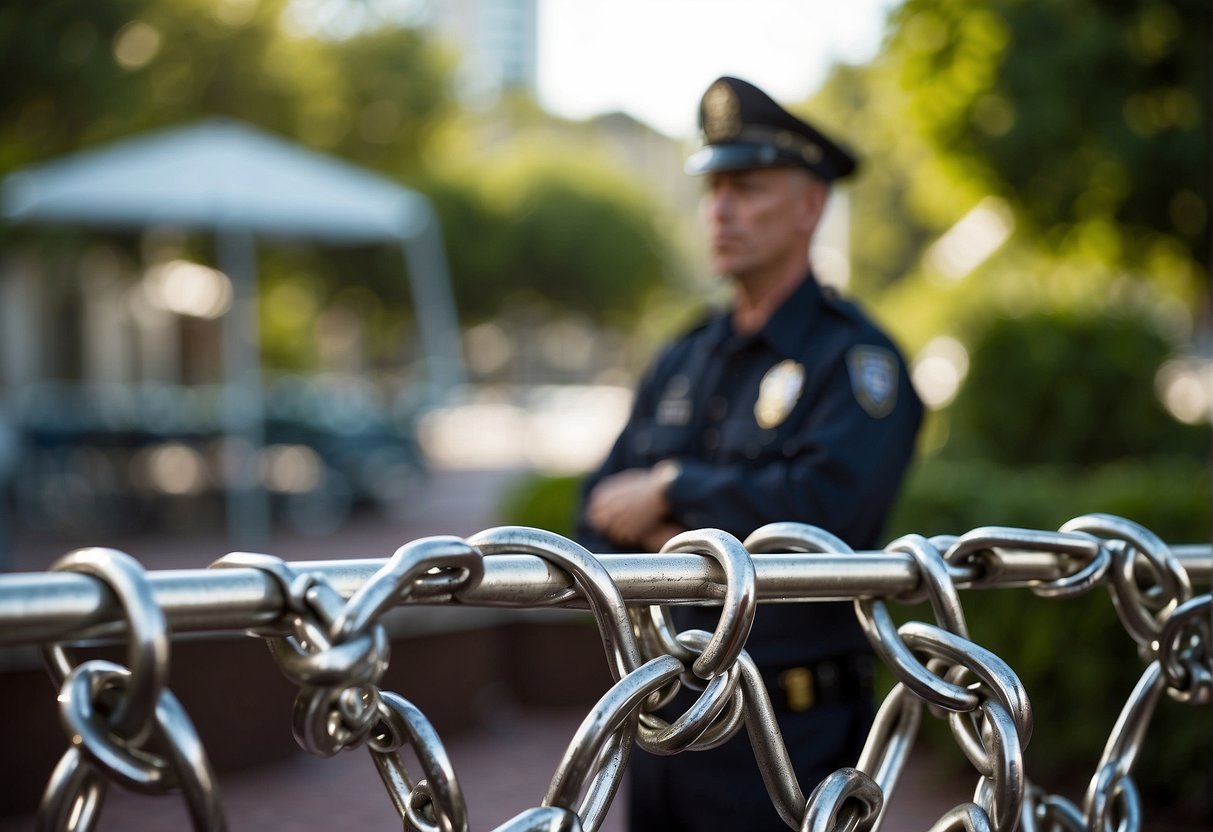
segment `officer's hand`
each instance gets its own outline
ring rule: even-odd
[[[653,474],[650,469],[629,469],[602,479],[592,490],[587,501],[586,518],[593,528],[606,536],[616,545],[633,546],[647,542],[646,538],[667,520],[668,505],[664,494],[668,482]]]

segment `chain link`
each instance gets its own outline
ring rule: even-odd
[[[714,559],[724,571],[726,581],[720,619],[713,633],[709,635],[700,630],[674,635],[667,610],[651,607],[649,622],[656,631],[659,645],[676,645],[672,652],[690,663],[690,672],[681,674],[680,679],[688,688],[700,690],[700,696],[673,724],[649,710],[640,714],[638,742],[644,750],[655,754],[668,755],[687,750],[702,751],[716,747],[731,738],[740,727],[744,701],[739,685],[740,673],[737,663],[752,626],[756,607],[755,573],[750,553],[734,538],[716,530],[682,533],[668,541],[662,552],[694,552]],[[641,640],[647,645],[653,645],[652,637]]]
[[[51,571],[71,571],[96,577],[117,596],[125,614],[128,636],[127,664],[132,683],[115,704],[109,722],[115,735],[136,744],[145,742],[153,727],[153,715],[157,700],[167,681],[169,662],[169,642],[165,618],[155,603],[146,582],[143,569],[134,558],[116,550],[88,548],[69,553],[51,566]],[[53,643],[44,647],[44,657],[54,682],[61,687],[76,665],[62,645]]]
[[[1062,531],[1082,531],[1103,535],[1112,549],[1112,564],[1110,569],[1112,600],[1126,630],[1139,644],[1148,649],[1156,650],[1162,624],[1177,606],[1192,597],[1189,577],[1165,544],[1148,529],[1122,518],[1101,514],[1090,514],[1071,520],[1063,526]],[[1142,591],[1136,581],[1136,567],[1138,555],[1142,558],[1146,569],[1158,583],[1149,590]]]
[[[895,788],[901,772],[907,762],[920,726],[925,702],[911,694],[904,684],[899,683],[893,687],[878,710],[857,765],[858,769],[870,775],[884,794],[891,794]],[[883,806],[876,823],[877,828],[882,821],[885,810]]]
[[[236,552],[213,563],[212,568],[256,568],[276,580],[285,605],[279,620],[287,622],[293,635],[267,638],[270,650],[285,675],[300,686],[293,711],[293,732],[299,747],[322,758],[369,742],[370,753],[405,828],[429,832],[461,832],[468,828],[465,804],[452,766],[436,732],[420,710],[398,695],[380,690],[378,683],[389,664],[389,641],[379,617],[398,600],[415,592],[452,594],[475,585],[483,576],[483,555],[458,537],[429,537],[404,545],[345,602],[322,573],[298,572],[276,557]],[[409,745],[416,753],[428,779],[414,782],[399,756],[399,748]]]
[[[420,710],[410,702],[392,692],[380,691],[377,698],[380,729],[370,739],[369,746],[373,760],[400,816],[405,820],[407,829],[452,831],[468,829],[466,806],[452,764],[436,732]],[[407,745],[415,752],[426,778],[414,784],[400,759],[399,750]]]
[[[801,832],[866,832],[874,827],[883,807],[883,794],[880,788],[868,775],[854,768],[842,768],[827,776],[815,789],[808,801],[803,822],[800,827]]]
[[[1131,773],[1163,691],[1179,703],[1206,704],[1213,698],[1213,596],[1192,593],[1192,553],[1172,550],[1147,529],[1121,518],[1094,513],[1073,519],[1056,532],[986,526],[958,536],[909,536],[893,541],[879,557],[853,552],[839,539],[812,525],[771,523],[743,541],[711,528],[682,533],[653,558],[691,556],[704,564],[693,598],[722,608],[715,630],[677,632],[652,585],[613,571],[603,559],[558,534],[521,527],[492,528],[469,538],[433,537],[407,543],[366,578],[355,581],[333,566],[289,564],[269,555],[231,553],[213,564],[213,571],[260,575],[263,598],[252,626],[286,676],[298,687],[291,727],[300,747],[320,757],[365,744],[406,831],[459,832],[469,829],[466,803],[440,738],[422,712],[404,697],[378,687],[390,660],[390,643],[380,619],[389,608],[404,603],[484,604],[490,564],[504,563],[513,581],[500,602],[526,597],[534,607],[585,604],[594,614],[614,683],[587,714],[561,758],[541,803],[497,827],[496,832],[594,832],[606,816],[634,746],[653,754],[710,752],[744,727],[773,805],[788,826],[806,832],[863,832],[879,828],[917,736],[924,711],[948,720],[955,742],[979,775],[973,798],[942,815],[932,830],[1139,831],[1144,811]],[[149,577],[131,557],[114,550],[85,548],[60,559],[51,572],[81,574],[101,587],[97,608],[116,603],[121,612],[127,664],[92,659],[76,665],[62,638],[41,638],[49,672],[59,688],[60,715],[73,742],[50,777],[38,814],[39,830],[90,830],[96,825],[110,780],[147,792],[183,791],[196,829],[225,829],[215,778],[187,715],[166,686],[170,647],[167,621]],[[1119,619],[1148,664],[1125,703],[1080,806],[1029,783],[1022,758],[1035,728],[1028,693],[1007,661],[971,640],[958,589],[1024,587],[1044,598],[1067,599],[1106,585]],[[745,649],[758,600],[811,600],[850,596],[863,632],[898,681],[880,706],[859,760],[815,784],[808,799],[796,777],[762,676]],[[910,621],[897,627],[887,605],[893,602],[928,602],[936,623]],[[700,692],[691,706],[671,721],[656,715],[682,687]],[[802,578],[827,564],[839,570],[830,585]],[[416,756],[424,778],[414,779],[399,756],[407,748]],[[7,631],[0,616],[0,642],[21,643],[19,634]],[[97,634],[95,615],[71,632]],[[0,576],[0,599],[7,586],[29,578]],[[543,587],[520,593],[519,582]],[[539,558],[542,570],[519,559]],[[771,568],[793,576],[771,579]]]
[[[653,691],[658,690],[686,670],[684,663],[672,656],[660,656],[647,662],[617,682],[599,701],[584,719],[559,764],[542,805],[572,810],[588,784],[589,792],[584,805],[594,811],[582,811],[577,814],[588,819],[603,814],[618,786],[622,769],[613,764],[617,756],[616,748],[625,741],[630,744],[636,734],[635,722],[631,718]],[[607,765],[599,766],[598,761],[606,758]]]
[[[71,571],[91,576],[112,591],[125,614],[129,644],[127,666],[96,658],[76,665],[62,643],[43,646],[48,670],[59,688],[58,700],[60,717],[71,744],[53,772],[39,809],[37,829],[91,831],[99,820],[109,778],[138,791],[153,794],[182,791],[195,829],[224,830],[226,826],[215,776],[187,713],[166,685],[169,669],[169,635],[165,617],[156,604],[142,568],[131,556],[113,549],[87,548],[70,553],[51,566],[52,571]]]
[[[1021,829],[1025,832],[1086,832],[1087,828],[1083,814],[1072,802],[1061,796],[1048,794],[1042,789],[1033,785],[1029,785],[1025,796],[1024,811],[1021,817]]]
[[[1189,600],[1175,609],[1167,619],[1162,628],[1158,654],[1167,682],[1167,692],[1175,700],[1186,704],[1207,705],[1213,697],[1213,596],[1203,595]]]

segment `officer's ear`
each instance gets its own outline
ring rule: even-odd
[[[797,171],[803,182],[801,195],[803,210],[800,217],[801,230],[806,233],[812,234],[820,222],[825,209],[829,189],[826,183],[808,171]]]

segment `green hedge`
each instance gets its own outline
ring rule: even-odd
[[[1155,392],[1155,374],[1175,348],[1140,311],[1124,310],[1117,314],[1089,309],[1044,311],[990,321],[975,338],[970,351],[970,371],[958,396],[946,412],[953,427],[948,450],[966,459],[986,459],[1017,467],[1065,464],[1089,467],[1120,460],[1164,454],[1208,453],[1208,428],[1179,423],[1167,413]]]
[[[1041,466],[1018,468],[987,462],[931,460],[917,464],[908,475],[886,528],[889,539],[911,531],[926,535],[957,534],[979,526],[1000,525],[1053,530],[1077,515],[1095,512],[1119,515],[1149,528],[1169,543],[1196,543],[1210,539],[1210,476],[1207,462],[1180,458],[1156,458],[1137,461],[1123,461],[1092,468],[1076,468]]]
[[[581,478],[574,476],[552,476],[535,473],[528,473],[520,478],[515,486],[507,491],[499,510],[503,522],[540,528],[568,537],[573,535],[578,507]]]

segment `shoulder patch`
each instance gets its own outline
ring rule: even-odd
[[[896,403],[898,390],[898,363],[895,355],[889,349],[868,345],[852,347],[847,354],[847,364],[853,391],[857,400],[867,413],[875,418],[882,418],[892,411]]]

